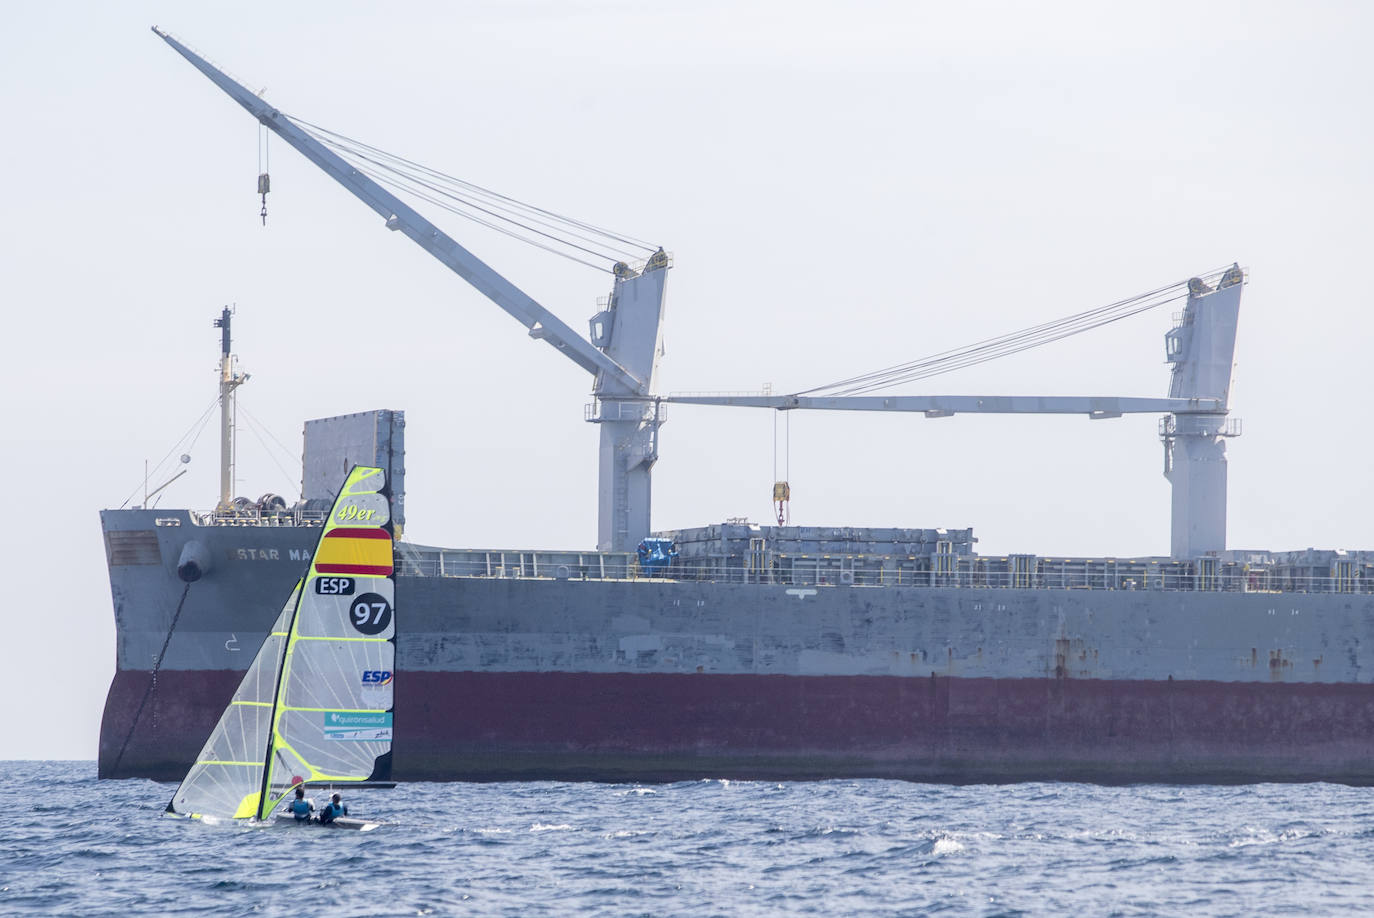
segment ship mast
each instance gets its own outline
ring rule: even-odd
[[[248,374],[237,374],[234,369],[234,357],[231,352],[231,308],[224,307],[220,318],[214,321],[214,326],[222,330],[222,346],[220,368],[219,396],[221,415],[220,496],[216,510],[223,511],[230,509],[232,499],[235,453],[234,446],[234,417],[236,402],[235,390],[248,379]]]

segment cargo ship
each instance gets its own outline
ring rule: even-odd
[[[458,550],[398,542],[394,776],[398,780],[548,780],[662,781],[710,777],[782,779],[885,777],[954,782],[1039,780],[1214,782],[1318,780],[1374,784],[1374,635],[1373,554],[1339,552],[1223,552],[1191,558],[1063,558],[978,555],[972,530],[777,526],[731,522],[657,534],[676,549],[658,566],[639,552]],[[102,513],[118,636],[118,668],[104,708],[99,774],[176,780],[195,756],[308,558],[320,529],[314,498],[285,509],[270,498],[212,511],[130,509]],[[381,410],[307,424],[307,473],[350,432],[356,450],[403,473],[403,414]],[[307,476],[307,495],[332,486]]]
[[[1116,312],[1184,301],[1164,344],[1173,375],[1167,398],[872,395],[892,374],[852,379],[821,393],[659,396],[655,385],[669,254],[651,246],[640,260],[615,261],[613,289],[583,338],[370,177],[381,157],[285,116],[160,29],[159,35],[248,111],[377,213],[595,379],[587,418],[601,433],[596,551],[452,549],[404,541],[404,412],[383,409],[306,423],[301,500],[231,498],[227,470],[213,511],[122,509],[102,512],[117,633],[117,668],[101,722],[100,775],[179,779],[197,753],[307,561],[338,478],[354,462],[387,469],[397,530],[394,778],[401,780],[560,780],[667,781],[709,777],[781,780],[869,776],[954,783],[1044,780],[1201,782],[1312,781],[1374,784],[1374,636],[1374,551],[1236,551],[1226,548],[1226,439],[1239,433],[1229,403],[1236,323],[1246,274],[1236,265],[1112,305]],[[735,521],[684,530],[651,529],[651,477],[665,405],[675,402],[773,409],[1076,414],[1102,419],[1132,412],[1157,412],[1173,499],[1170,555],[1127,559],[979,555],[972,529],[791,526],[786,516],[787,483],[777,482],[778,524]],[[223,314],[221,411],[227,437],[236,377]],[[1097,309],[1014,340],[1024,342],[1109,315]]]

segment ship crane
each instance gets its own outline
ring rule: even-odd
[[[631,551],[649,531],[652,466],[657,458],[658,429],[662,422],[658,401],[652,395],[662,343],[661,329],[668,256],[661,249],[640,266],[617,263],[613,290],[606,308],[591,319],[591,341],[580,336],[559,318],[400,199],[307,132],[300,125],[157,26],[152,29],[158,35],[254,117],[382,217],[388,229],[401,232],[526,327],[531,338],[544,341],[594,376],[593,398],[585,417],[600,426],[598,550]]]
[[[951,396],[806,395],[725,395],[691,394],[670,395],[664,401],[679,404],[765,408],[779,410],[822,410],[919,412],[932,419],[962,413],[1005,414],[1078,414],[1094,419],[1117,418],[1129,413],[1164,413],[1159,432],[1164,444],[1164,474],[1171,484],[1171,557],[1190,558],[1226,550],[1227,471],[1224,440],[1239,435],[1239,422],[1228,417],[1239,305],[1245,277],[1238,265],[1186,283],[1186,304],[1174,327],[1165,335],[1166,359],[1172,366],[1169,397]]]
[[[756,396],[656,395],[656,377],[662,349],[662,318],[669,256],[661,249],[637,267],[618,262],[607,307],[590,319],[590,338],[583,338],[542,305],[287,116],[161,29],[152,30],[259,121],[382,217],[388,229],[401,232],[525,326],[531,338],[544,341],[594,376],[593,399],[584,416],[601,427],[598,476],[598,550],[629,552],[650,532],[651,470],[657,458],[663,402],[797,410],[918,411],[932,418],[960,413],[1082,414],[1097,420],[1131,413],[1165,413],[1160,431],[1165,447],[1165,473],[1172,485],[1171,553],[1176,557],[1192,557],[1225,549],[1226,473],[1224,438],[1239,431],[1227,418],[1236,322],[1244,276],[1237,267],[1212,279],[1216,286],[1199,277],[1190,282],[1181,321],[1166,337],[1167,358],[1174,365],[1168,398],[977,396],[760,395]]]

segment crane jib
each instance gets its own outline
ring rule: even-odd
[[[564,322],[393,194],[335,154],[284,114],[155,25],[152,30],[215,84],[261,122],[382,217],[390,229],[398,229],[526,327],[540,330],[538,335],[583,368],[629,393],[646,393],[648,380],[641,380],[567,326]]]

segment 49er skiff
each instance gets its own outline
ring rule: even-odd
[[[296,787],[308,784],[346,785],[389,781],[391,770],[395,636],[393,527],[386,474],[379,468],[354,466],[335,499],[303,579],[297,583],[225,711],[166,808],[168,813],[207,821],[236,820],[266,822]],[[330,825],[367,831],[378,824],[342,816]]]

